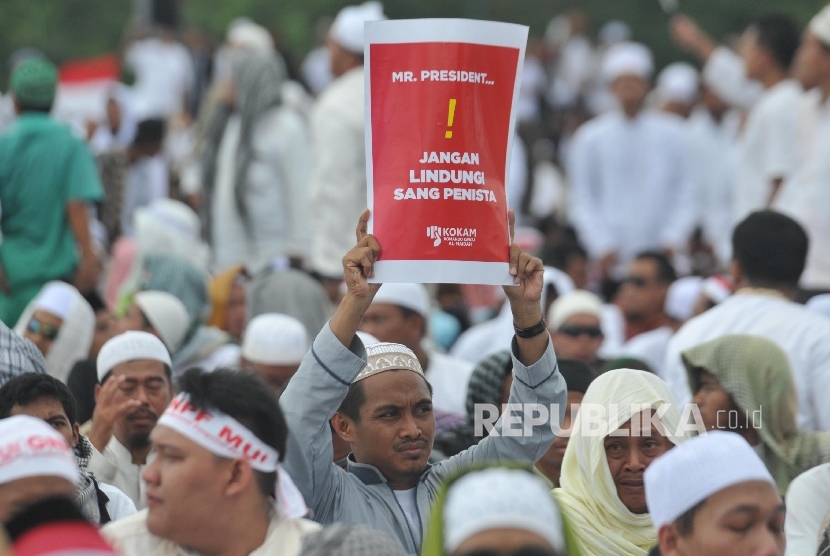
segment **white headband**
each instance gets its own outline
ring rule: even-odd
[[[202,410],[192,407],[188,393],[181,393],[173,399],[159,420],[158,425],[167,427],[182,435],[218,456],[230,459],[246,459],[254,470],[266,473],[277,472],[277,487],[276,494],[277,504],[284,516],[294,519],[305,516],[308,511],[302,495],[291,478],[279,463],[279,452],[265,443],[251,431],[232,417],[217,410]]]

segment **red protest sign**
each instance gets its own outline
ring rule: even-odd
[[[372,219],[370,228],[383,248],[376,267],[377,282],[440,282],[513,284],[508,272],[509,244],[505,185],[515,117],[514,111],[527,35],[526,27],[493,22],[458,20],[377,21],[366,25],[367,155],[367,176]]]

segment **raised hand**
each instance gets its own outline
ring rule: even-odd
[[[96,406],[93,414],[91,430],[88,439],[99,452],[103,452],[112,437],[115,423],[124,416],[143,405],[140,400],[132,399],[124,399],[121,389],[126,379],[124,375],[108,379],[96,394]]]
[[[510,273],[513,278],[515,286],[504,286],[505,293],[512,306],[534,304],[538,307],[540,302],[543,288],[543,277],[544,271],[542,261],[528,253],[522,251],[516,243],[512,243],[510,247]],[[514,236],[515,220],[515,214],[511,209],[508,214],[509,218],[510,234],[511,242]]]
[[[374,236],[367,233],[368,221],[370,212],[367,208],[360,217],[356,230],[357,245],[343,257],[344,275],[348,292],[359,298],[372,298],[379,288],[381,284],[369,284],[368,279],[374,276],[374,264],[380,252],[380,247]]]

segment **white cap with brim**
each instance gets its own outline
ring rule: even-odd
[[[172,362],[168,350],[160,339],[150,333],[138,331],[129,331],[112,338],[105,343],[101,349],[97,358],[97,375],[100,383],[117,365],[125,362],[141,360],[159,361],[168,367],[172,367]]]
[[[26,415],[19,415],[0,420],[0,452],[3,456],[0,460],[0,486],[23,478],[52,476],[64,478],[76,486],[80,483],[79,469],[73,453],[63,436],[43,420]]]
[[[607,51],[602,61],[601,72],[603,79],[610,84],[620,77],[627,75],[634,76],[644,80],[650,80],[654,69],[652,53],[647,47],[641,44],[632,42],[623,42],[614,45]]]
[[[712,431],[707,434],[695,437],[678,445],[653,461],[646,470],[644,476],[646,500],[654,527],[658,531],[663,526],[672,523],[689,510],[712,495],[729,487],[746,482],[759,481],[768,483],[777,489],[776,484],[760,457],[744,438],[734,432]]]
[[[815,35],[823,44],[830,45],[830,5],[821,10],[818,14],[813,17],[809,24],[809,31]]]
[[[429,295],[426,289],[422,284],[412,283],[387,283],[382,285],[376,294],[373,300],[373,304],[381,303],[395,305],[413,311],[417,313],[426,319],[429,315],[430,309],[430,302]]]
[[[271,313],[258,316],[251,320],[247,327],[243,337],[241,352],[242,357],[253,363],[269,365],[299,365],[309,348],[308,334],[304,326],[298,319],[282,314]]]
[[[134,301],[150,323],[158,332],[163,342],[170,352],[174,353],[179,350],[186,336],[190,326],[190,317],[184,304],[176,297],[168,292],[156,291],[143,291],[135,294]]]
[[[368,21],[375,21],[387,19],[383,12],[382,2],[370,1],[361,5],[344,7],[337,15],[330,29],[330,38],[347,51],[357,55],[364,55],[364,24]]]
[[[492,529],[519,529],[533,533],[545,539],[557,553],[562,553],[566,547],[561,516],[548,487],[539,479],[526,470],[502,468],[492,468],[469,473],[452,483],[448,489],[444,509],[444,545],[446,553],[452,553],[465,541],[477,534]]]
[[[551,330],[557,330],[571,317],[578,314],[585,314],[593,316],[601,321],[603,314],[603,304],[600,298],[591,292],[584,290],[577,290],[558,297],[551,306],[548,313],[548,325]]]
[[[660,100],[664,102],[676,102],[689,105],[694,104],[697,98],[699,91],[699,78],[697,70],[689,64],[681,62],[677,62],[669,65],[661,72],[657,80],[657,92]]]

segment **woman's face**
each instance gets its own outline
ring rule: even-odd
[[[728,418],[730,411],[737,409],[729,394],[720,384],[716,377],[710,373],[700,370],[698,374],[698,388],[692,400],[698,407],[706,430],[723,429],[728,429]]]

